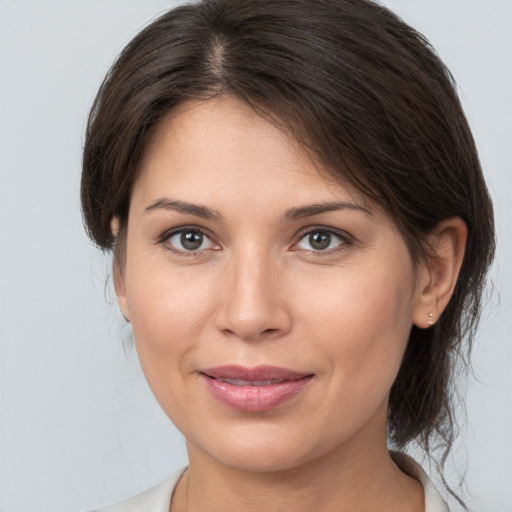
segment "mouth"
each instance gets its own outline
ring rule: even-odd
[[[274,408],[289,400],[301,392],[311,380],[315,374],[297,372],[287,369],[271,366],[262,366],[251,368],[232,365],[205,369],[199,372],[206,386],[215,398],[231,408],[247,412],[263,412]]]
[[[238,386],[268,386],[278,384],[287,380],[293,380],[291,379],[280,379],[258,380],[260,381],[254,380],[230,379],[231,378],[215,378],[215,380]]]

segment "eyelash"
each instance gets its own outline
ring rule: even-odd
[[[299,249],[295,249],[300,242],[304,240],[309,236],[319,233],[332,235],[339,239],[339,244],[334,248],[322,250],[306,249],[309,253],[319,257],[336,253],[344,250],[353,245],[354,245],[354,239],[346,232],[323,226],[307,227],[298,235],[298,241],[293,244],[292,250],[301,250]]]
[[[297,241],[292,244],[291,251],[301,251],[297,247],[300,242],[306,239],[306,237],[319,233],[332,235],[339,239],[339,244],[333,248],[324,250],[304,249],[306,251],[317,256],[327,255],[339,252],[354,244],[354,240],[348,233],[324,226],[309,227],[302,230],[297,236]],[[221,249],[210,249],[188,250],[181,249],[174,247],[170,244],[170,239],[174,236],[187,233],[196,233],[209,240],[213,244],[220,247],[205,230],[197,226],[183,226],[178,228],[174,228],[166,232],[159,237],[157,241],[158,244],[166,245],[167,249],[181,256],[190,257],[194,257],[201,256],[207,250],[212,250],[217,251]]]
[[[194,250],[190,250],[180,249],[172,246],[170,239],[174,236],[187,233],[196,233],[209,240],[213,245],[219,246],[204,229],[196,226],[183,226],[181,227],[172,229],[164,233],[157,241],[158,244],[166,245],[166,249],[181,256],[190,257],[197,257],[202,255],[206,249]],[[215,251],[220,249],[211,249]]]

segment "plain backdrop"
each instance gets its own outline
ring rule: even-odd
[[[161,0],[0,0],[0,455],[0,512],[77,512],[120,500],[162,479],[187,462],[183,440],[155,403],[146,385],[130,342],[130,333],[118,314],[109,280],[109,258],[92,247],[83,232],[79,203],[80,158],[85,118],[99,84],[118,52],[145,24],[175,3]],[[482,512],[512,512],[512,374],[511,312],[512,308],[512,0],[390,0],[382,1],[428,37],[453,72],[474,134],[496,209],[499,243],[493,274],[496,292],[484,316],[474,355],[475,378],[468,383],[468,425],[459,438],[452,466],[458,472],[467,465],[468,504]]]

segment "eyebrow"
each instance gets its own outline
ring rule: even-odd
[[[284,216],[286,220],[295,220],[327,212],[341,210],[349,210],[360,211],[372,217],[371,211],[357,204],[348,202],[327,202],[325,203],[320,203],[294,208],[287,210]]]
[[[165,198],[160,198],[144,209],[148,212],[159,209],[175,211],[180,213],[192,215],[209,220],[218,220],[222,218],[221,214],[217,211],[201,205]]]
[[[217,210],[211,209],[205,206],[167,198],[160,198],[144,209],[147,212],[160,209],[174,211],[185,214],[192,215],[209,220],[221,220],[222,216]],[[327,202],[325,203],[319,203],[291,208],[285,212],[284,217],[287,220],[295,220],[331,211],[348,210],[359,211],[371,216],[371,212],[363,207],[354,203],[346,202]]]

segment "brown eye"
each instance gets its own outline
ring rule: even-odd
[[[294,250],[303,250],[315,252],[330,252],[334,250],[340,249],[347,245],[350,245],[350,241],[349,236],[326,229],[316,229],[305,233],[294,247]]]
[[[170,247],[170,248],[176,252],[197,252],[211,249],[215,250],[219,247],[204,233],[201,230],[188,228],[175,231],[166,238],[166,242]]]
[[[331,234],[327,232],[323,232],[319,231],[320,232],[311,233],[308,237],[308,241],[311,247],[316,250],[324,250],[330,247],[331,239]]]
[[[197,250],[200,248],[203,242],[203,234],[199,232],[195,231],[185,232],[181,233],[180,238],[180,242],[183,248],[190,251]]]

